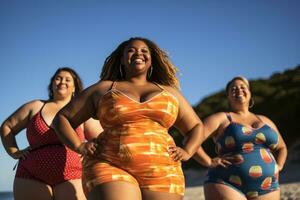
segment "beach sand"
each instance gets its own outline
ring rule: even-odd
[[[298,183],[290,183],[282,184],[280,185],[281,193],[281,200],[300,200],[300,182],[296,182]],[[186,188],[185,197],[184,195],[184,200],[205,200],[202,186],[198,186],[194,187],[190,187]]]

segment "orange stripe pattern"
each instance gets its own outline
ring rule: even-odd
[[[103,134],[98,138],[99,144],[103,144],[97,158],[84,158],[83,164],[84,168],[83,175],[83,184],[87,193],[96,185],[112,181],[126,181],[137,185],[142,189],[146,189],[154,191],[172,193],[184,195],[184,178],[180,162],[174,162],[168,152],[169,146],[175,146],[173,139],[168,133],[168,129],[173,125],[177,117],[179,104],[177,98],[163,89],[162,91],[147,101],[141,103],[132,99],[120,91],[113,88],[104,95],[99,103],[97,115],[100,120],[104,130]]]

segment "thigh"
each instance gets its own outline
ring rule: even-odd
[[[183,198],[183,196],[179,195],[179,194],[163,192],[152,191],[147,189],[142,189],[142,199],[145,200],[160,200],[164,199],[173,200],[182,200]]]
[[[84,191],[87,197],[89,192],[91,192],[93,188],[99,185],[100,185],[111,182],[124,182],[131,183],[137,185],[139,185],[136,179],[129,173],[127,171],[115,166],[110,163],[104,161],[92,160],[87,160],[84,167],[82,179]]]
[[[142,200],[141,193],[139,186],[135,184],[128,182],[118,181],[114,181],[116,182],[110,182],[101,184],[94,187],[88,195],[88,200],[122,200],[126,199],[135,200]]]
[[[34,179],[29,179],[15,178],[14,183],[13,189],[14,195],[14,199],[17,200],[39,199],[48,200],[52,200],[53,198],[53,194],[51,186],[48,185],[39,181],[33,180]]]
[[[237,199],[242,200],[247,200],[247,198],[239,192],[236,190],[227,185],[223,184],[213,183],[206,183],[204,186],[204,191],[205,199],[208,200],[214,200],[218,199],[227,200]]]
[[[67,200],[65,199],[72,200],[85,200],[86,198],[83,192],[82,184],[81,179],[73,179],[75,180],[70,180],[59,184],[53,187],[53,191],[55,198],[55,200]]]
[[[279,200],[280,198],[280,189],[273,191],[269,193],[262,195],[261,195],[254,199],[252,200]]]

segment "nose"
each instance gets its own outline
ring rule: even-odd
[[[66,79],[64,78],[62,78],[60,82],[62,84],[66,83]]]
[[[242,89],[238,87],[236,90],[238,93],[242,92]]]
[[[232,91],[234,95],[235,94],[238,94],[242,92],[241,90],[242,89],[237,87]]]
[[[136,50],[135,53],[137,55],[141,55],[142,53],[142,51],[140,50]]]

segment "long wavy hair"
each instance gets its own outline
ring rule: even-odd
[[[179,89],[179,82],[176,74],[178,70],[176,66],[173,65],[167,53],[158,47],[159,46],[152,41],[148,39],[140,37],[133,37],[121,43],[105,60],[100,77],[100,80],[109,80],[113,81],[120,80],[124,79],[121,74],[120,70],[121,62],[121,58],[123,55],[124,49],[133,41],[137,40],[142,41],[147,45],[150,50],[152,61],[152,66],[153,68],[151,77],[147,77],[148,81],[158,83],[158,84],[170,86]]]
[[[75,91],[73,96],[72,97],[72,98],[78,95],[83,89],[83,84],[80,77],[77,73],[76,71],[69,67],[60,67],[62,68],[58,68],[52,77],[51,76],[50,83],[48,85],[48,95],[50,100],[54,99],[53,98],[53,95],[52,84],[54,80],[58,73],[60,73],[62,71],[69,72],[71,75],[74,81]]]

